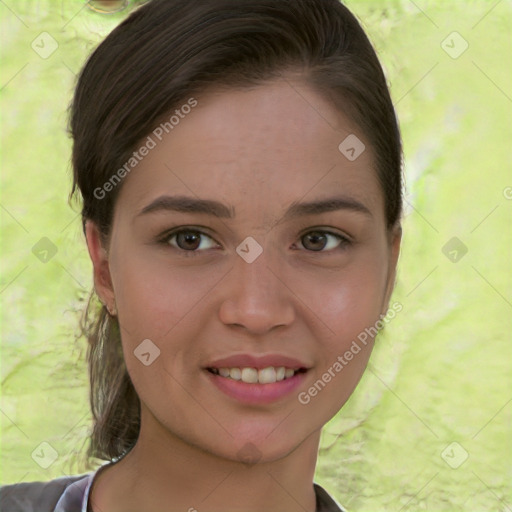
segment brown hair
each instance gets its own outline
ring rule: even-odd
[[[83,200],[82,221],[93,220],[99,228],[105,243],[109,238],[115,202],[122,182],[106,194],[97,192],[130,158],[140,142],[152,132],[164,116],[193,96],[213,86],[246,87],[279,77],[284,71],[299,70],[314,89],[327,96],[359,126],[373,150],[378,178],[384,194],[386,222],[389,230],[399,222],[402,210],[402,149],[398,124],[384,75],[375,51],[354,15],[337,0],[150,0],[135,11],[108,35],[91,55],[80,74],[71,108],[70,129],[73,139],[72,159],[74,178],[72,197],[79,190]],[[140,427],[140,403],[124,364],[118,323],[91,295],[82,324],[89,343],[88,353],[91,407],[94,420],[88,456],[109,460],[121,457],[135,445]]]

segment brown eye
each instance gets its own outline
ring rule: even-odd
[[[350,243],[348,239],[340,235],[321,230],[314,230],[301,237],[301,242],[304,248],[310,251],[319,252],[328,252],[333,249],[338,248],[342,249],[346,245]],[[330,242],[329,238],[333,239]]]
[[[185,231],[177,234],[176,237],[176,243],[178,247],[184,250],[194,250],[198,248],[200,244],[201,240],[201,235],[196,232],[190,232],[192,231],[186,232]]]
[[[215,246],[215,244],[211,237],[200,231],[187,229],[183,229],[169,234],[165,237],[164,242],[169,245],[180,250],[188,252],[201,252],[204,250],[209,249]]]

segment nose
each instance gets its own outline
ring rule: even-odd
[[[269,260],[265,251],[252,263],[248,263],[241,258],[237,256],[233,269],[229,274],[229,284],[225,290],[225,296],[219,311],[220,320],[227,325],[242,327],[251,334],[260,335],[264,334],[279,326],[288,326],[294,321],[295,311],[293,303],[293,293],[279,272],[279,266]]]

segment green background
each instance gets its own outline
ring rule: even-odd
[[[316,480],[350,511],[484,510],[511,511],[511,315],[512,311],[511,246],[512,185],[510,143],[512,103],[511,26],[512,4],[508,1],[350,1],[345,3],[359,17],[376,48],[386,71],[403,134],[407,188],[403,247],[394,299],[404,307],[379,338],[368,371],[346,406],[324,429]],[[90,424],[84,339],[77,339],[79,318],[92,283],[91,268],[82,234],[78,207],[71,208],[67,201],[70,188],[70,140],[67,135],[67,109],[78,72],[87,55],[130,10],[111,15],[95,13],[79,0],[0,1],[2,38],[1,101],[2,154],[1,211],[2,268],[0,290],[2,305],[1,483],[42,480],[93,470],[83,461]],[[36,463],[38,453],[48,448],[46,442],[59,454],[46,470]],[[34,50],[51,49],[51,40],[40,33],[47,32],[59,46],[45,59]]]

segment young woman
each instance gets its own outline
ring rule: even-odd
[[[94,271],[95,291],[103,306],[90,301],[88,327],[91,403],[94,420],[89,455],[107,461],[95,473],[3,487],[2,511],[102,512],[330,512],[343,510],[329,494],[313,481],[322,427],[339,411],[354,390],[368,362],[377,330],[389,308],[401,238],[401,144],[398,125],[383,73],[373,48],[356,19],[338,0],[151,0],[135,11],[109,35],[88,60],[80,76],[72,106],[74,188],[83,198],[83,226]]]

